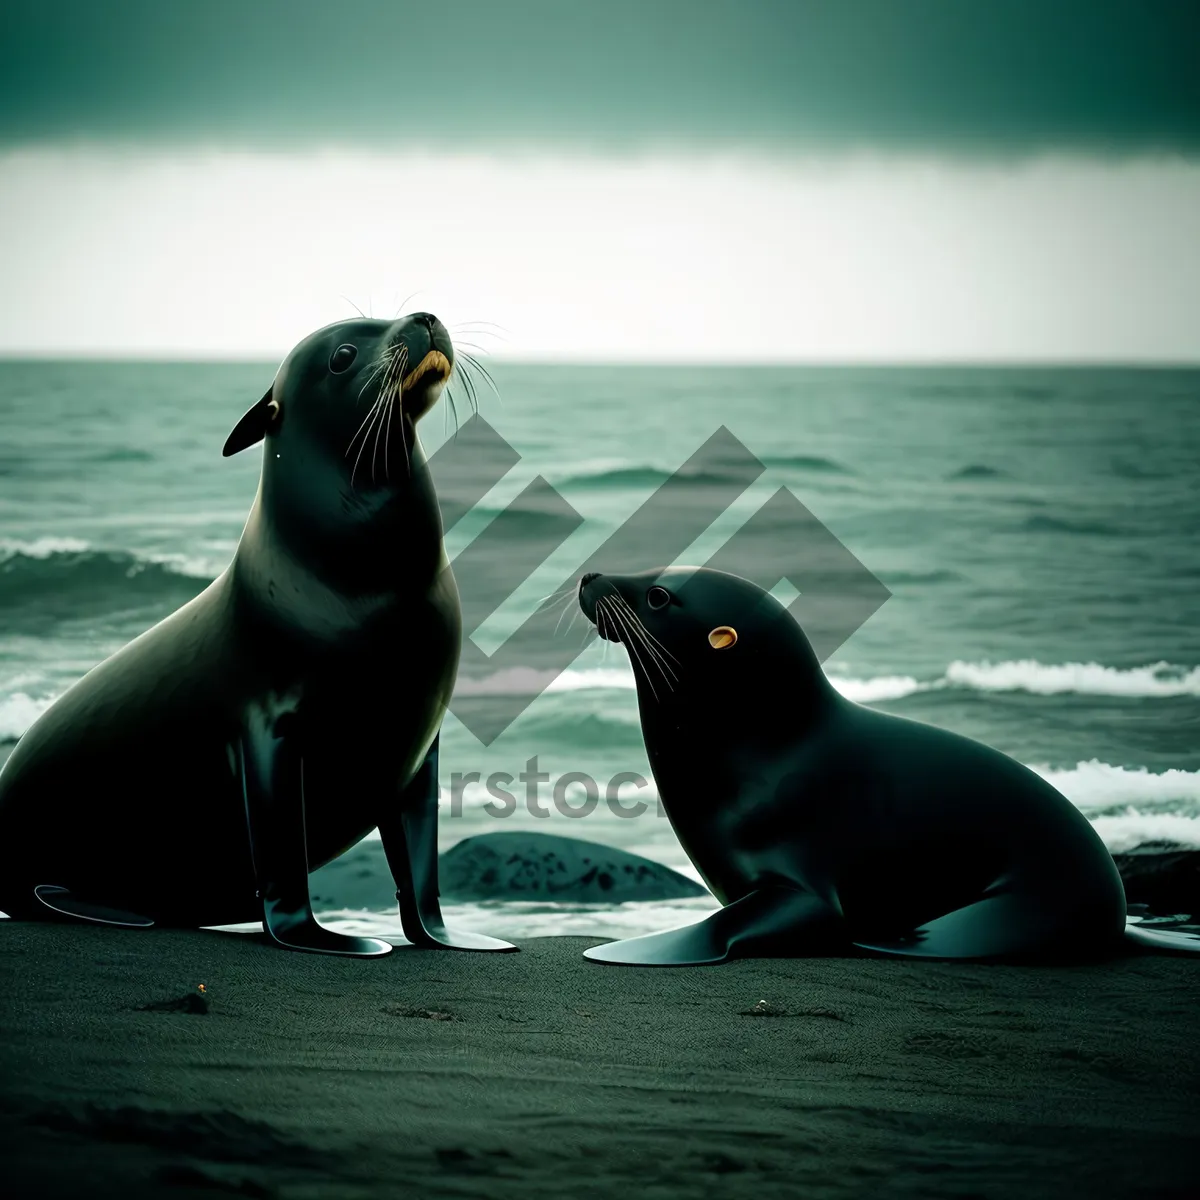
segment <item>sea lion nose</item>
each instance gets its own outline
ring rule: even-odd
[[[596,579],[601,577],[599,572],[588,572],[583,575],[580,580],[580,588],[583,588]]]
[[[433,314],[425,312],[420,312],[412,315],[412,319],[425,325],[428,331],[432,331],[437,322],[437,318]]]

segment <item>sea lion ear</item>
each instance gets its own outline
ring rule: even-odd
[[[718,626],[711,631],[708,636],[709,645],[716,649],[723,649],[731,647],[737,642],[738,638],[736,630],[729,626]]]
[[[265,435],[269,426],[279,417],[280,405],[273,399],[273,385],[260,400],[243,415],[228,437],[222,452],[224,457],[229,457],[261,441]]]

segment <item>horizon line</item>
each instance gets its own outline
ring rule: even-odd
[[[618,357],[600,359],[587,356],[555,355],[487,355],[486,363],[503,366],[603,368],[624,367],[682,369],[754,370],[788,368],[840,368],[916,369],[925,368],[1034,369],[1200,369],[1200,352],[1193,358],[1134,356],[1106,358],[1081,356],[988,358],[971,356],[851,357],[786,357],[767,359],[713,359]],[[101,354],[90,351],[11,351],[0,349],[0,365],[47,365],[67,363],[79,365],[245,365],[278,367],[289,351],[221,354],[197,354],[193,352],[148,353],[143,351]]]

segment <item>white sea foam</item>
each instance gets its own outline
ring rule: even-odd
[[[950,664],[944,677],[945,684],[982,691],[1003,692],[1021,691],[1041,695],[1072,693],[1090,695],[1124,697],[1151,697],[1200,696],[1200,667],[1187,668],[1163,662],[1132,668],[1116,668],[1094,662],[1084,663],[1043,664],[1032,659],[1018,661],[976,662],[955,661]]]
[[[9,539],[0,539],[0,562],[19,555],[30,558],[46,559],[56,554],[82,553],[92,549],[88,542],[76,538],[47,536],[28,541]]]
[[[899,699],[922,692],[952,689],[987,692],[1023,692],[1040,695],[1075,694],[1120,697],[1164,698],[1200,695],[1200,667],[1190,668],[1163,662],[1132,668],[1117,668],[1095,663],[1044,664],[1031,659],[995,662],[955,660],[938,679],[920,680],[910,675],[884,675],[856,678],[831,674],[830,681],[841,694],[856,702],[867,703]],[[540,671],[530,668],[513,668],[478,680],[459,680],[460,693],[480,695],[535,694],[542,689],[554,692],[631,689],[636,685],[632,670],[611,668],[569,669],[557,674],[552,670]]]
[[[1082,809],[1124,804],[1160,804],[1173,801],[1200,803],[1200,773],[1174,769],[1152,772],[1144,768],[1130,768],[1091,759],[1068,769],[1053,769],[1045,765],[1031,765],[1031,769],[1044,778]]]
[[[489,904],[469,903],[443,904],[446,919],[465,929],[516,939],[546,936],[578,936],[623,938],[694,923],[720,907],[714,898],[706,896],[668,902],[629,902],[617,905],[586,905],[512,901]],[[402,943],[398,920],[394,913],[374,914],[364,911],[339,910],[321,913],[322,922],[338,932],[368,936],[383,936]],[[247,931],[257,930],[259,926],[246,926]]]
[[[836,690],[849,700],[859,703],[869,703],[903,698],[919,691],[929,690],[932,685],[921,683],[912,676],[880,676],[863,679],[858,679],[830,676],[829,680]]]
[[[1097,817],[1092,823],[1111,853],[1116,854],[1126,852],[1146,843],[1155,842],[1192,849],[1200,849],[1200,817],[1172,814],[1140,813],[1132,809],[1127,814]]]
[[[1130,668],[1118,668],[1096,663],[1045,664],[1033,659],[994,662],[954,660],[940,678],[922,681],[910,676],[881,676],[856,679],[831,676],[831,682],[846,698],[863,703],[902,698],[916,693],[952,689],[989,693],[1022,692],[1038,695],[1076,694],[1128,698],[1165,698],[1200,695],[1200,667],[1189,668],[1165,662]]]
[[[5,697],[0,697],[0,743],[17,740],[50,705],[53,698],[34,698],[23,692],[17,692]]]
[[[160,565],[176,574],[206,580],[213,580],[228,566],[228,560],[221,562],[215,559],[176,553],[162,553],[142,552],[134,555],[138,560]]]

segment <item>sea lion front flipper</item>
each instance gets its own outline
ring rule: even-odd
[[[245,803],[264,932],[279,945],[300,951],[358,957],[375,957],[390,953],[393,947],[383,940],[336,933],[321,926],[313,914],[309,893],[304,801],[303,762],[298,739],[290,734],[285,723],[277,720],[270,729],[257,730],[242,742],[242,771]]]
[[[127,928],[152,928],[155,923],[150,917],[89,902],[74,895],[69,889],[60,886],[43,884],[34,888],[34,895],[41,905],[63,919]]]
[[[437,836],[439,732],[421,766],[394,806],[380,822],[379,829],[386,857],[397,887],[396,893],[404,936],[413,945],[426,948],[446,948],[481,951],[516,951],[518,946],[476,932],[448,929],[441,914],[438,883]]]
[[[712,965],[747,954],[770,956],[800,956],[817,952],[829,945],[842,920],[822,899],[812,893],[784,887],[768,887],[754,891],[699,921],[679,928],[604,944],[584,951],[584,958],[606,964],[659,966]]]

